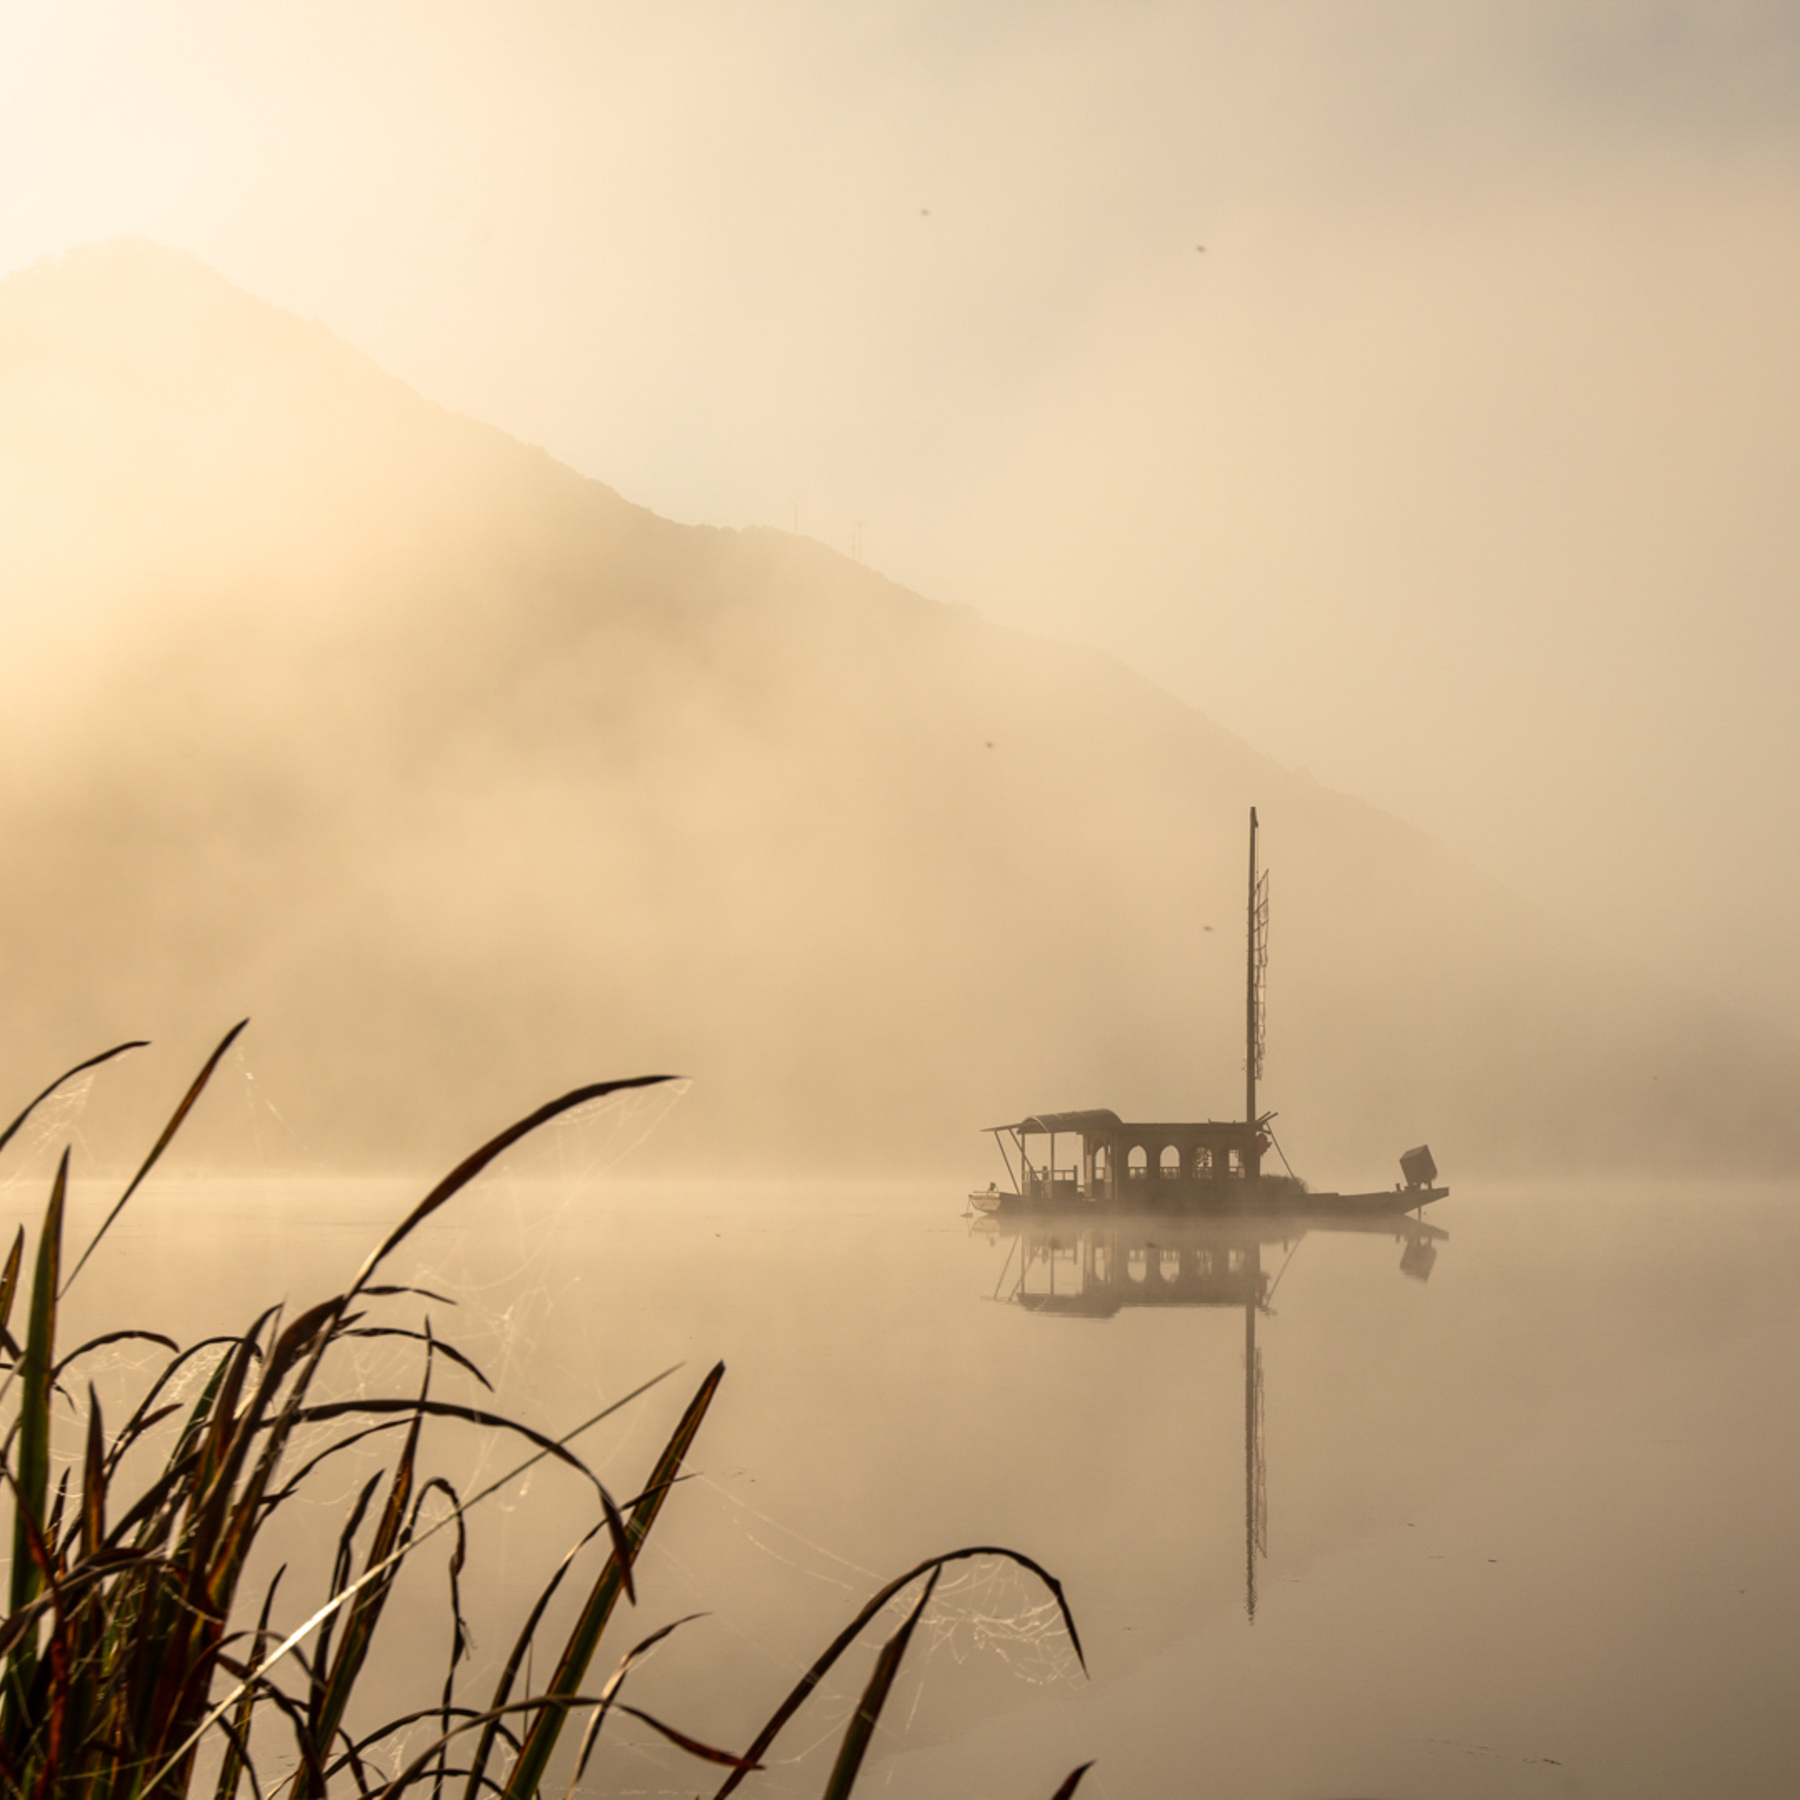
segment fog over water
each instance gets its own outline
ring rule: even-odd
[[[1789,1794],[1800,1745],[1792,1708],[1800,1555],[1791,1526],[1797,1459],[1784,1423],[1800,1397],[1800,1240],[1793,1188],[1469,1184],[1417,1226],[1133,1224],[972,1232],[936,1183],[573,1183],[544,1172],[592,1145],[579,1130],[468,1193],[415,1240],[390,1273],[459,1298],[431,1318],[495,1380],[497,1403],[537,1427],[565,1429],[676,1362],[679,1372],[582,1443],[619,1494],[631,1493],[706,1367],[728,1363],[692,1467],[649,1542],[622,1643],[699,1611],[633,1680],[637,1703],[713,1741],[743,1742],[864,1598],[919,1559],[973,1542],[1019,1546],[1063,1580],[1089,1660],[1085,1679],[1037,1584],[990,1560],[963,1566],[936,1596],[865,1779],[870,1792],[915,1796],[1049,1795],[1070,1767],[1096,1757],[1089,1791],[1104,1795],[1668,1796]],[[126,1215],[72,1299],[71,1329],[133,1311],[187,1341],[283,1294],[296,1306],[332,1290],[411,1196],[393,1183],[174,1182]],[[477,1643],[466,1686],[480,1692],[554,1559],[594,1521],[582,1483],[542,1470],[474,1515],[463,1599]],[[432,1699],[444,1652],[441,1548],[421,1550],[371,1704]],[[788,1730],[753,1793],[818,1795],[868,1664],[834,1675]],[[589,1792],[691,1795],[706,1772],[626,1721],[601,1749]],[[285,1535],[296,1619],[310,1596],[299,1546],[324,1546],[374,1460],[334,1466]],[[429,1464],[469,1490],[511,1465],[511,1445],[438,1425]],[[405,1382],[406,1359],[376,1342],[333,1390],[377,1393]],[[1050,1288],[1077,1303],[1094,1232],[1118,1252],[1099,1307],[1033,1305]],[[1246,1305],[1254,1311],[1254,1443],[1246,1472]],[[446,1370],[443,1396],[488,1401],[467,1377]],[[123,1366],[97,1370],[109,1402],[132,1384]],[[110,1190],[77,1208],[84,1232]]]
[[[432,405],[324,331],[251,299],[185,253],[122,239],[0,283],[6,543],[25,648],[8,670],[1,800],[15,872],[0,900],[16,1029],[2,1052],[16,1088],[126,1035],[178,1033],[193,1060],[231,1017],[255,1015],[244,1047],[269,1110],[252,1165],[426,1167],[579,1080],[657,1070],[695,1078],[684,1126],[651,1147],[656,1167],[967,1171],[982,1126],[1044,1108],[1108,1105],[1137,1118],[1229,1117],[1241,1105],[1246,817],[1259,805],[1273,893],[1268,1082],[1285,1149],[1316,1182],[1386,1185],[1399,1150],[1429,1137],[1447,1168],[1770,1170],[1793,1160],[1795,1039],[1721,993],[1656,975],[1414,828],[1278,763],[1117,660],[917,595],[804,534],[674,525],[519,442]],[[131,1063],[100,1078],[111,1094],[154,1079]]]

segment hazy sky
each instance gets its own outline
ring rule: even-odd
[[[317,318],[432,398],[498,424],[678,520],[791,525],[866,558],[929,595],[1110,649],[1278,758],[1418,821],[1522,889],[1650,963],[1800,1026],[1799,716],[1790,695],[1800,657],[1800,10],[1789,5],[1109,4],[222,4],[0,4],[0,269],[124,232],[186,247],[268,301]]]

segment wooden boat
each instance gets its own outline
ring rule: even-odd
[[[1257,811],[1250,809],[1246,992],[1246,1101],[1242,1120],[1128,1123],[1110,1109],[1032,1114],[1014,1123],[989,1127],[1008,1169],[1010,1190],[995,1183],[968,1196],[978,1212],[1175,1214],[1190,1216],[1303,1213],[1325,1216],[1405,1214],[1447,1195],[1428,1145],[1418,1145],[1399,1158],[1403,1180],[1390,1189],[1351,1193],[1313,1191],[1295,1175],[1264,1170],[1264,1157],[1275,1146],[1270,1129],[1275,1112],[1257,1112],[1257,1085],[1263,1066],[1268,912],[1267,875],[1257,873]],[[1079,1144],[1075,1162],[1058,1162],[1058,1141]],[[1041,1162],[1033,1157],[1035,1139],[1048,1140]]]

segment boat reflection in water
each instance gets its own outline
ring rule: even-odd
[[[1273,1316],[1271,1302],[1288,1262],[1304,1237],[1312,1233],[1390,1236],[1401,1247],[1398,1269],[1406,1277],[1427,1281],[1447,1232],[1411,1215],[1370,1218],[1292,1215],[1268,1219],[1179,1220],[1168,1217],[1113,1217],[1099,1224],[986,1215],[971,1222],[973,1234],[1014,1240],[992,1296],[1034,1313],[1069,1319],[1107,1320],[1126,1308],[1241,1307],[1244,1313],[1245,1574],[1247,1614],[1255,1618],[1257,1558],[1267,1556],[1267,1499],[1261,1354],[1257,1344],[1257,1314]]]

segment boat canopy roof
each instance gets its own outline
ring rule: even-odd
[[[1009,1131],[1022,1134],[1076,1133],[1097,1134],[1118,1132],[1122,1127],[1122,1120],[1110,1109],[1091,1110],[1033,1115],[1017,1123],[987,1128],[993,1131]]]
[[[1189,1147],[1200,1145],[1236,1147],[1249,1142],[1267,1122],[1266,1118],[1253,1123],[1240,1120],[1177,1122],[1125,1122],[1110,1108],[1031,1115],[1017,1122],[987,1128],[990,1132],[1029,1135],[1069,1134],[1115,1144],[1135,1140],[1139,1146],[1155,1150],[1166,1146]]]

